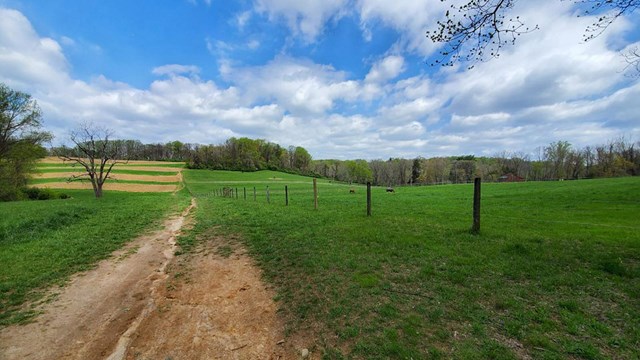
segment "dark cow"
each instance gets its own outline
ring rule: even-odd
[[[395,192],[394,188],[390,187],[387,187],[386,190],[386,192],[392,193],[396,193]]]

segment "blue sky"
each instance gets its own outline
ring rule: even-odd
[[[302,145],[316,158],[380,158],[474,154],[482,157],[504,151],[534,153],[536,147],[564,139],[578,147],[601,144],[621,136],[640,141],[640,83],[626,72],[620,52],[640,45],[640,13],[618,19],[604,34],[586,44],[582,40],[583,31],[595,19],[575,16],[578,11],[571,2],[555,0],[518,1],[515,10],[529,24],[538,24],[541,29],[520,38],[515,47],[507,47],[500,57],[467,70],[465,65],[444,69],[427,65],[440,48],[425,37],[448,5],[438,0],[311,0],[307,1],[279,0],[68,1],[60,0],[36,1],[0,0],[0,80],[13,88],[31,93],[43,109],[44,126],[56,136],[53,145],[67,142],[68,132],[87,120],[113,129],[118,137],[153,142],[219,143],[231,136],[262,138],[284,145]]]

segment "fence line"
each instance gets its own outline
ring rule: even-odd
[[[483,209],[485,215],[491,220],[496,220],[564,224],[583,226],[611,228],[634,230],[640,230],[640,227],[634,226],[596,223],[592,222],[542,219],[535,216],[528,217],[504,216],[496,212],[503,210],[509,210],[515,208],[507,205],[500,205],[497,198],[489,196]],[[455,198],[447,197],[447,200],[462,201],[461,206],[469,206],[472,199],[472,222],[471,233],[478,233],[480,230],[480,186],[481,182],[479,178],[474,181],[474,192],[472,197],[468,196],[464,197],[460,196]],[[202,197],[222,197],[226,198],[239,199],[239,189],[228,186],[224,186],[205,193],[194,193],[188,188],[189,195],[197,198]],[[272,191],[269,185],[266,185],[266,200],[269,205],[271,202],[271,196],[275,194],[284,194],[284,202],[285,206],[289,206],[290,195],[310,194],[310,191],[300,190],[291,191],[288,185],[284,185],[284,193]],[[586,200],[582,204],[597,203],[606,203],[624,205],[631,205],[640,204],[640,202],[629,200],[621,200],[620,202],[601,200]],[[372,197],[371,184],[368,183],[366,189],[366,212],[367,216],[372,216]],[[314,177],[312,184],[313,188],[312,196],[314,209],[318,209],[318,192],[317,181]],[[532,213],[545,211],[538,207],[517,207],[518,211]],[[463,216],[461,212],[446,212],[438,211],[439,215]],[[242,199],[247,200],[247,190],[244,186]],[[257,201],[257,187],[254,186],[254,201]],[[616,208],[608,210],[626,210]],[[309,184],[308,182],[298,182],[300,183]],[[608,209],[598,209],[599,211]]]

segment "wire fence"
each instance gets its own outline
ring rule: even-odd
[[[454,218],[467,217],[473,233],[480,233],[482,217],[494,222],[498,221],[525,224],[533,223],[543,224],[561,224],[582,227],[634,230],[640,230],[640,225],[606,223],[584,219],[550,218],[545,196],[533,199],[503,198],[495,193],[483,199],[480,188],[480,179],[474,181],[474,190],[463,192],[456,196],[437,197],[428,192],[413,192],[411,196],[425,198],[426,206],[430,206],[427,211],[435,213],[442,217]],[[306,181],[290,181],[265,185],[263,181],[207,181],[193,184],[209,184],[217,186],[206,192],[190,192],[194,198],[220,198],[262,202],[275,205],[281,204],[288,208],[292,199],[297,199],[292,203],[298,205],[302,202],[311,209],[318,209],[320,196],[334,199],[345,196],[356,197],[363,202],[358,202],[369,217],[375,213],[373,193],[370,185],[335,183],[323,183],[322,188],[336,187],[345,188],[345,191],[331,191],[326,193]],[[640,210],[640,201],[628,200],[583,199],[577,202],[583,208],[554,209],[558,212],[575,216],[581,213],[588,215],[592,213],[591,205],[599,204],[616,205],[614,206],[597,206],[597,211],[607,212]],[[439,202],[454,203],[464,211],[437,208]],[[383,191],[394,194],[404,188],[391,188],[377,187],[375,193],[378,197]],[[362,194],[366,194],[366,198],[359,197]]]

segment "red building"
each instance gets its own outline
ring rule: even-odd
[[[508,173],[498,178],[498,182],[521,182],[525,181],[525,179],[519,176],[515,175],[511,173]]]

